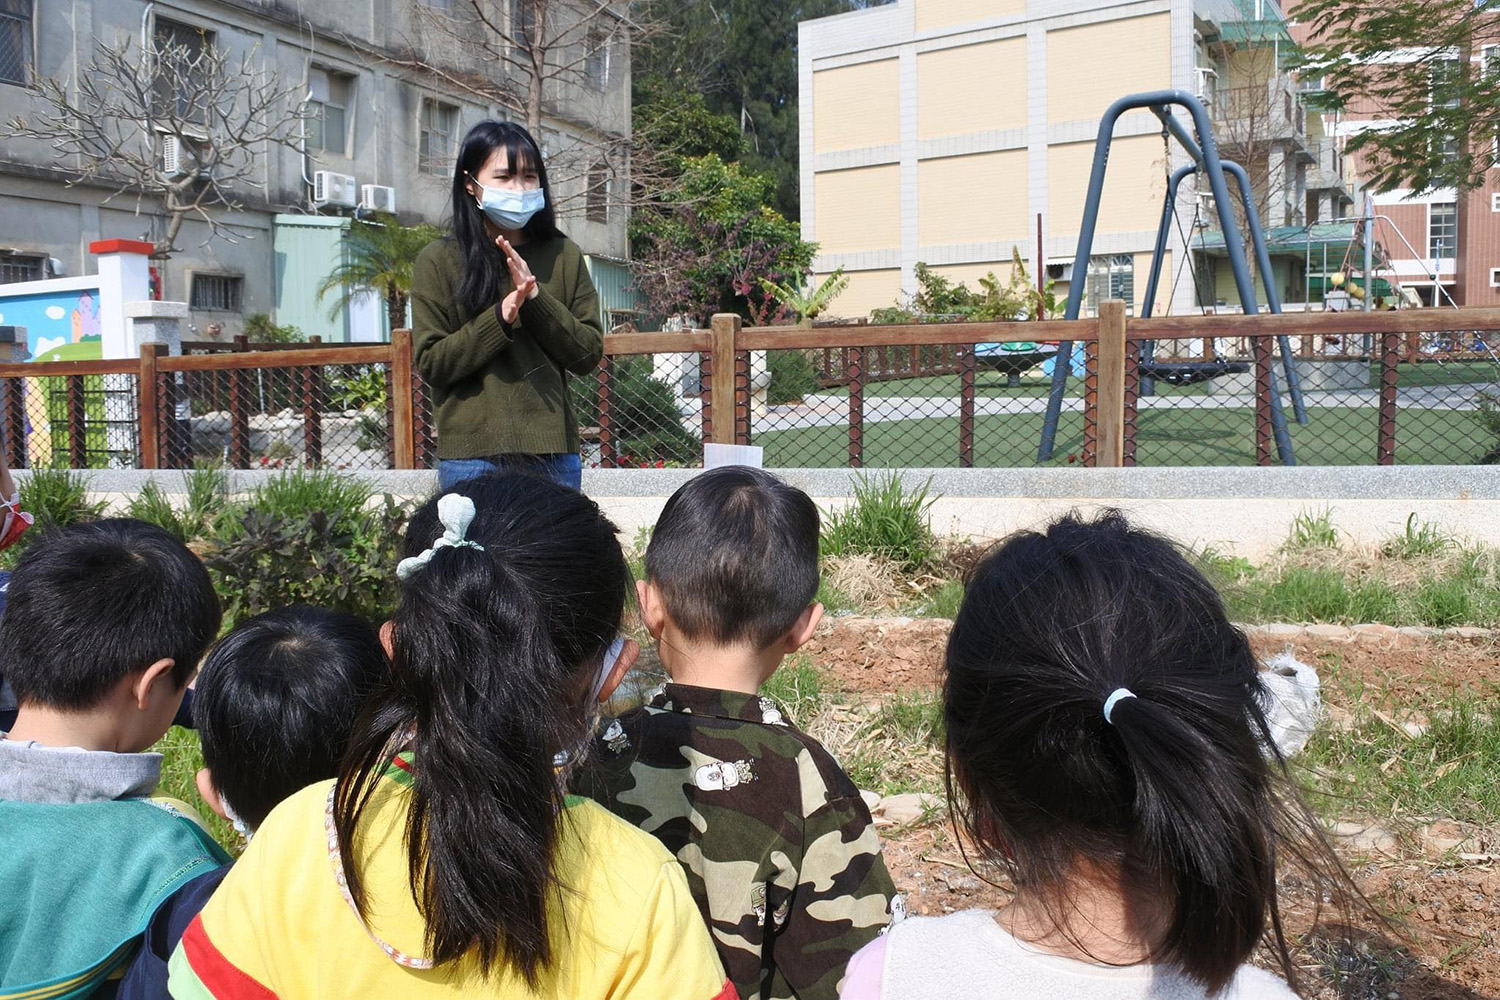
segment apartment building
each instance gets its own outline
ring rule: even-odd
[[[238,333],[247,314],[271,313],[336,341],[340,331],[326,328],[327,303],[318,303],[312,290],[338,259],[342,221],[371,209],[394,209],[402,221],[442,223],[449,215],[454,155],[463,133],[480,119],[512,117],[503,107],[483,104],[455,81],[475,74],[504,83],[504,68],[485,62],[432,28],[431,14],[457,11],[453,0],[319,0],[315,3],[244,0],[7,0],[0,4],[0,121],[35,113],[40,101],[29,83],[33,73],[73,83],[88,66],[95,46],[129,38],[140,48],[167,43],[218,47],[305,98],[306,135],[300,149],[265,146],[253,181],[238,192],[244,208],[230,217],[247,235],[236,242],[212,235],[203,222],[189,218],[175,242],[180,252],[159,263],[160,297],[189,302],[195,335]],[[46,141],[8,140],[0,152],[0,282],[85,273],[93,267],[86,249],[95,240],[114,238],[161,240],[165,221],[128,192],[111,198],[107,187],[68,183],[74,176]],[[602,31],[576,32],[578,79],[552,83],[544,90],[542,142],[547,152],[596,140],[599,148],[622,148],[630,130],[630,50],[624,30]],[[588,254],[605,261],[625,258],[627,217],[613,193],[628,190],[628,158],[622,154],[555,182],[563,226]],[[524,17],[528,0],[494,4],[514,18]]]
[[[803,23],[799,47],[804,235],[821,246],[814,268],[821,275],[842,266],[853,280],[832,311],[859,316],[915,291],[914,266],[923,261],[948,278],[971,283],[989,270],[1005,276],[1015,250],[1035,273],[1039,260],[1062,291],[1074,280],[1086,280],[1085,310],[1105,297],[1122,297],[1139,311],[1169,171],[1190,161],[1149,111],[1127,113],[1117,124],[1088,275],[1071,274],[1100,116],[1116,98],[1136,92],[1176,87],[1200,95],[1209,108],[1227,157],[1245,159],[1268,225],[1302,225],[1312,210],[1337,214],[1349,200],[1334,142],[1308,115],[1279,54],[1290,38],[1275,0],[898,0],[894,4]],[[1214,207],[1191,176],[1181,188],[1155,311],[1189,312],[1223,299],[1221,284],[1233,285],[1205,239]],[[1299,299],[1304,286],[1300,253],[1276,264],[1284,298]]]

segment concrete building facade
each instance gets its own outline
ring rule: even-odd
[[[161,297],[190,302],[190,336],[239,333],[246,314],[275,312],[279,284],[290,269],[331,266],[329,262],[292,261],[274,248],[276,215],[354,216],[353,207],[317,207],[312,198],[316,170],[352,176],[357,190],[372,184],[393,189],[397,215],[405,222],[443,223],[450,213],[453,159],[465,130],[483,118],[511,118],[501,106],[486,105],[442,77],[478,73],[494,79],[503,70],[482,64],[438,39],[416,5],[452,10],[445,0],[61,0],[10,0],[0,13],[0,120],[36,113],[39,104],[30,73],[75,83],[99,43],[193,36],[250,60],[255,70],[306,95],[311,114],[305,152],[269,145],[261,154],[255,183],[239,193],[244,208],[228,218],[248,231],[238,242],[211,236],[204,223],[188,220],[176,242],[181,251],[160,265]],[[0,152],[0,281],[16,281],[89,271],[88,244],[102,238],[160,239],[164,220],[127,193],[110,198],[107,187],[68,184],[73,175],[46,142],[8,140]],[[589,40],[597,49],[585,63],[586,78],[546,90],[541,141],[545,147],[576,144],[580,135],[611,142],[628,138],[630,125],[630,50],[624,32]],[[618,259],[626,256],[626,216],[615,200],[584,194],[589,179],[580,176],[557,185],[561,224],[587,253]],[[610,179],[599,190],[628,191],[628,157],[597,165]],[[414,53],[435,71],[398,69],[388,60]]]
[[[1034,274],[1044,264],[1061,294],[1075,280],[1086,280],[1085,312],[1104,297],[1122,297],[1139,311],[1168,173],[1190,160],[1148,111],[1128,113],[1117,123],[1088,275],[1071,274],[1100,117],[1116,98],[1135,92],[1176,87],[1200,95],[1219,127],[1253,104],[1271,140],[1240,148],[1225,141],[1225,156],[1255,155],[1257,163],[1245,162],[1275,225],[1303,222],[1308,206],[1341,204],[1349,199],[1331,141],[1318,159],[1319,121],[1311,132],[1301,99],[1273,50],[1287,32],[1274,0],[898,0],[894,4],[803,23],[800,45],[803,234],[821,246],[814,270],[821,275],[842,266],[853,280],[832,311],[859,316],[916,291],[914,265],[923,261],[948,278],[970,282],[992,270],[1004,278],[1016,250]],[[1213,207],[1191,176],[1178,191],[1181,228],[1173,226],[1154,312],[1184,313],[1215,302],[1219,279],[1211,265],[1194,274],[1192,217],[1212,218]],[[1277,279],[1299,299],[1303,275],[1278,267]],[[1257,75],[1242,54],[1273,49]]]

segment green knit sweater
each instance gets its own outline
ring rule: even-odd
[[[460,309],[455,297],[462,280],[462,257],[452,239],[438,239],[423,250],[415,263],[411,292],[415,365],[433,391],[439,459],[467,459],[509,454],[551,454],[578,451],[577,422],[567,390],[567,373],[586,376],[597,367],[603,352],[603,335],[598,313],[598,298],[579,247],[565,237],[516,246],[538,280],[538,294],[522,305],[515,324],[503,325],[493,302],[475,314]],[[515,288],[507,270],[503,272],[500,300]]]

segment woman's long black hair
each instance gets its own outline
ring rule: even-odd
[[[503,472],[464,482],[450,491],[471,498],[477,513],[465,536],[484,547],[444,547],[403,584],[394,623],[391,685],[376,695],[354,735],[337,784],[333,814],[348,887],[362,913],[371,892],[399,891],[394,887],[369,887],[359,871],[355,837],[361,816],[397,748],[413,749],[415,773],[406,832],[410,885],[426,924],[427,955],[442,964],[474,951],[483,969],[512,964],[534,987],[550,959],[547,901],[559,887],[553,866],[563,794],[553,757],[587,742],[591,683],[620,626],[630,576],[614,528],[592,501],[572,490],[532,476]],[[443,533],[434,496],[411,519],[403,546],[407,557],[423,552]]]
[[[1018,889],[1036,893],[1068,940],[1066,886],[1082,861],[1118,874],[1133,902],[1164,915],[1165,934],[1153,945],[1151,960],[1170,964],[1212,993],[1224,988],[1267,933],[1289,981],[1296,983],[1276,900],[1278,855],[1289,857],[1345,901],[1358,897],[1313,817],[1297,797],[1266,725],[1257,663],[1245,636],[1229,622],[1217,591],[1167,540],[1130,526],[1117,511],[1090,521],[1067,515],[1041,533],[1024,531],[999,544],[973,571],[947,648],[944,706],[949,797],[956,818],[986,857],[1007,866]],[[1119,687],[1135,694],[1114,704],[1110,723],[1102,714],[1106,699]]]
[[[467,313],[476,314],[498,303],[503,279],[508,273],[504,255],[495,245],[485,228],[485,217],[475,198],[466,188],[466,182],[472,179],[478,184],[481,170],[496,149],[505,148],[511,168],[534,167],[546,199],[546,206],[530,220],[523,230],[528,240],[533,242],[564,236],[557,224],[553,196],[540,148],[529,132],[519,124],[485,119],[472,127],[462,141],[452,182],[453,234],[463,257],[463,277],[457,294],[460,307]]]

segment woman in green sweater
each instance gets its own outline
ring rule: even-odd
[[[415,263],[411,295],[415,364],[433,392],[441,489],[502,466],[530,468],[576,490],[581,484],[578,429],[567,387],[568,374],[586,376],[598,366],[604,346],[596,293],[579,248],[558,229],[542,156],[532,136],[518,124],[486,120],[473,127],[463,140],[453,179],[453,233],[426,246]]]

